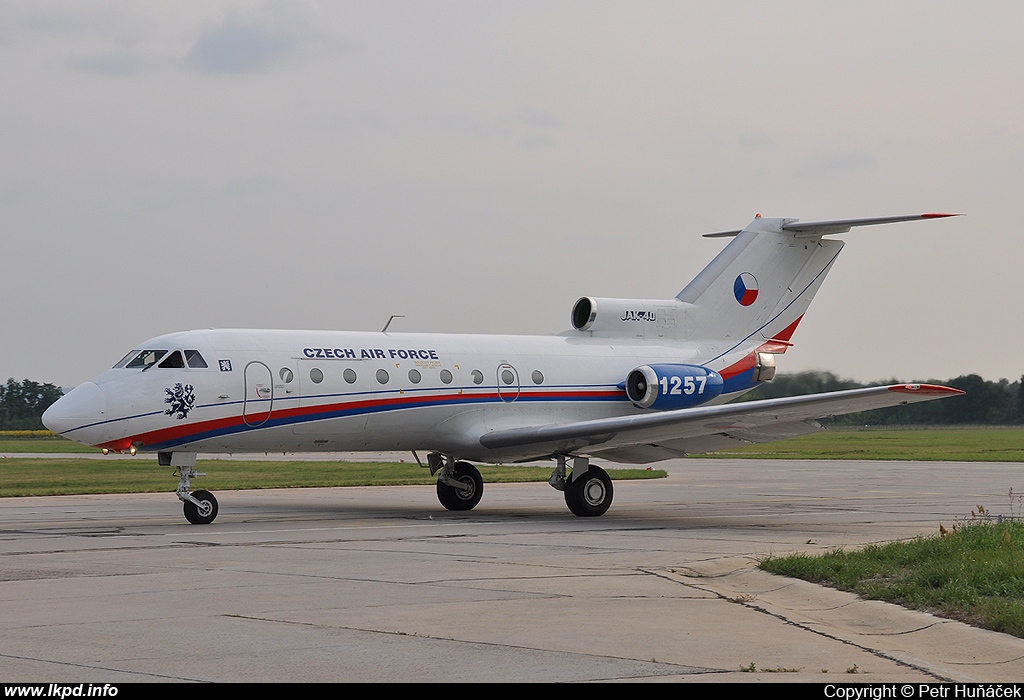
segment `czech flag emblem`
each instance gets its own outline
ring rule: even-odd
[[[737,277],[734,283],[734,294],[737,301],[743,306],[749,306],[754,303],[758,295],[758,284],[756,278],[748,272],[744,272]]]

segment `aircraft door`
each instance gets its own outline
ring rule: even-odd
[[[245,391],[243,405],[243,422],[250,427],[257,427],[267,422],[273,409],[273,403],[274,393],[272,372],[267,365],[259,361],[251,361],[246,366],[244,372]]]
[[[520,396],[520,385],[518,373],[514,367],[507,363],[501,363],[497,369],[497,389],[499,397],[502,401],[508,403],[513,402]]]

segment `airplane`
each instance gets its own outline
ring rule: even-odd
[[[54,432],[107,453],[156,453],[160,465],[174,467],[185,517],[192,524],[213,523],[220,506],[211,492],[191,489],[198,453],[340,451],[407,451],[437,479],[437,499],[450,511],[470,510],[480,502],[484,482],[472,462],[501,463],[554,460],[550,484],[562,492],[570,512],[583,517],[604,515],[613,501],[613,483],[594,458],[638,465],[807,434],[823,429],[818,418],[958,395],[960,390],[928,384],[901,384],[737,403],[732,400],[775,377],[776,357],[792,347],[791,338],[845,242],[832,236],[860,226],[957,216],[939,213],[810,222],[757,215],[744,229],[704,235],[732,240],[674,299],[579,298],[571,309],[571,330],[549,336],[426,334],[328,331],[213,329],[171,333],[138,344],[109,370],[70,391],[44,412],[43,423]]]

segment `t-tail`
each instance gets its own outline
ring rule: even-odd
[[[903,216],[807,222],[789,218],[764,218],[759,215],[742,230],[705,234],[709,237],[732,237],[728,245],[672,300],[639,300],[584,297],[577,302],[571,315],[576,331],[607,337],[686,340],[699,343],[712,358],[703,363],[727,377],[725,395],[744,390],[774,375],[773,356],[786,351],[792,335],[845,243],[828,235],[843,233],[857,226],[949,217],[957,214],[920,214]]]

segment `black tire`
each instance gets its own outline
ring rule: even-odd
[[[586,472],[577,479],[570,479],[565,485],[564,493],[567,506],[574,515],[582,517],[594,517],[603,515],[611,505],[613,498],[613,489],[611,480],[606,471],[599,467],[591,465]]]
[[[185,517],[191,524],[203,525],[212,523],[218,514],[218,502],[211,492],[203,490],[198,490],[190,494],[197,500],[203,504],[202,509],[189,501],[183,501],[183,509]]]
[[[465,489],[457,488],[441,482],[437,482],[437,495],[440,502],[446,509],[456,511],[464,511],[473,509],[481,499],[483,491],[483,480],[477,468],[468,462],[457,462],[454,467],[454,478],[466,485]]]

